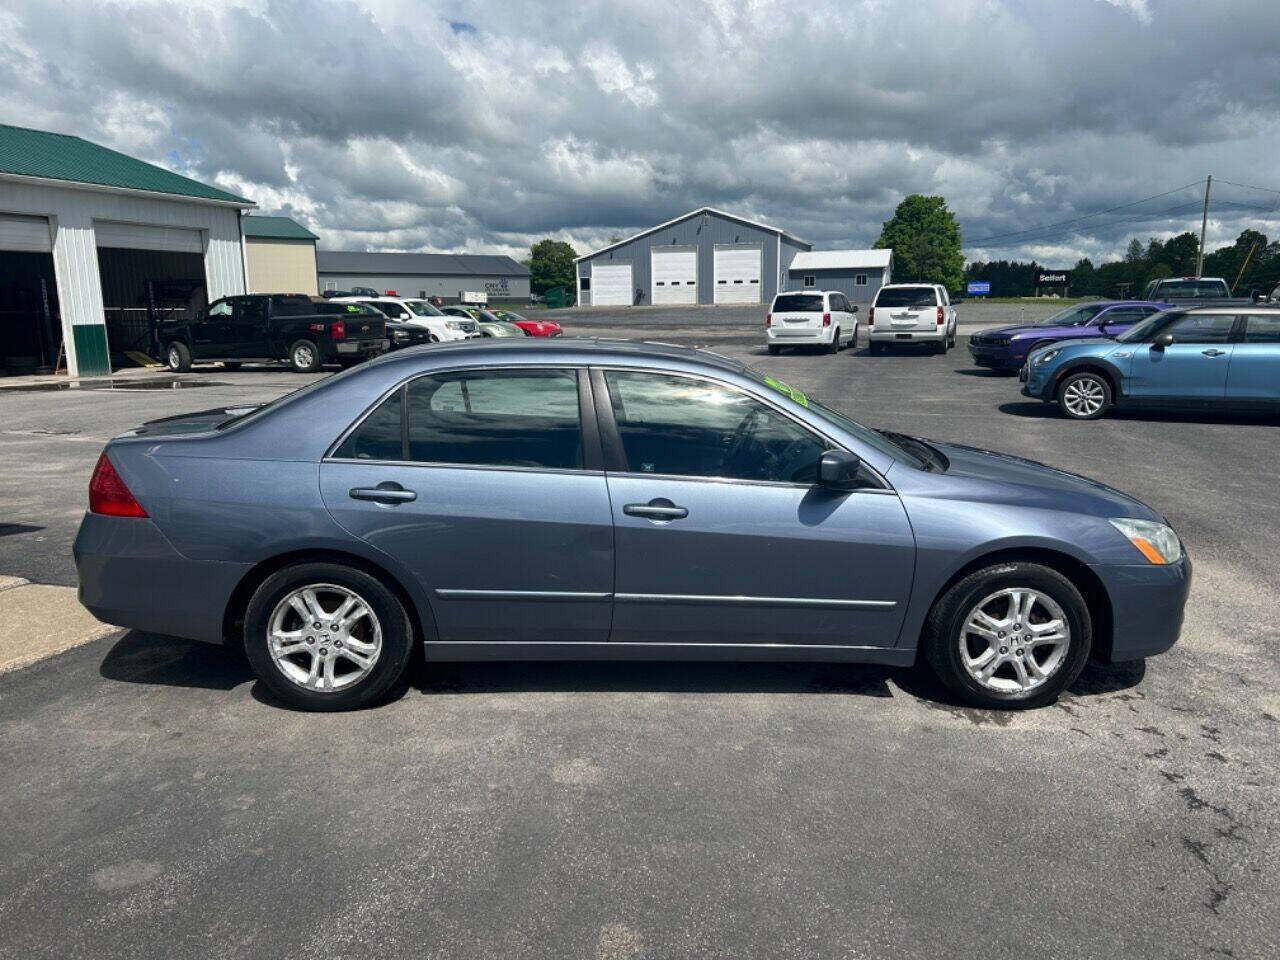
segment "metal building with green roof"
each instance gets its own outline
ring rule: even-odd
[[[151,332],[154,321],[202,309],[210,300],[247,290],[245,241],[241,229],[242,211],[256,206],[251,200],[72,135],[0,125],[0,376],[53,368],[60,358],[72,376],[104,375],[132,354],[152,350]]]
[[[318,293],[316,235],[289,217],[252,215],[243,218],[242,225],[245,242],[249,292],[290,292],[314,295]]]

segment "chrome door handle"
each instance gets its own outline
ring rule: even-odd
[[[1220,350],[1214,348],[1202,351],[1202,354],[1209,357],[1215,357],[1225,355],[1226,351]]]
[[[671,501],[664,498],[657,498],[645,504],[640,503],[624,505],[623,510],[624,514],[659,521],[668,521],[688,517],[688,512],[686,508],[674,505]]]
[[[369,501],[387,504],[396,504],[415,500],[417,496],[415,492],[405,489],[395,482],[383,482],[372,488],[353,488],[349,491],[349,495],[352,499]]]

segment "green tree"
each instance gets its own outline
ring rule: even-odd
[[[534,243],[531,248],[531,256],[527,262],[531,275],[531,286],[534,293],[541,294],[552,288],[559,286],[573,287],[576,282],[574,263],[576,252],[572,246],[566,242],[548,238]]]
[[[894,279],[898,281],[916,281],[942,284],[952,291],[961,291],[964,277],[964,263],[960,228],[954,215],[947,207],[944,197],[913,194],[906,197],[899,203],[891,219],[884,222],[882,232],[874,247],[893,249],[894,265]]]
[[[1193,274],[1195,267],[1199,242],[1197,234],[1189,231],[1175,236],[1166,242],[1163,247],[1162,259],[1170,265],[1174,275],[1183,276]]]

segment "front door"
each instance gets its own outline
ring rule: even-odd
[[[1280,400],[1280,312],[1250,315],[1245,318],[1245,327],[1242,340],[1234,345],[1229,368],[1226,395],[1230,400]]]
[[[221,356],[225,341],[229,337],[233,311],[232,301],[224,299],[216,302],[203,312],[191,323],[192,337],[192,353],[195,358]]]
[[[606,371],[596,379],[606,384],[614,426],[601,423],[610,440],[609,491],[615,527],[616,571],[613,643],[786,644],[893,647],[904,616],[914,565],[914,540],[901,502],[892,491],[880,487],[840,494],[814,485],[817,461],[830,444],[780,410],[736,388],[697,377],[648,372]]]
[[[1228,372],[1233,349],[1231,334],[1236,318],[1228,314],[1187,313],[1176,318],[1160,330],[1157,335],[1172,334],[1174,342],[1162,348],[1150,343],[1134,343],[1127,394],[1135,398],[1167,399],[1221,400],[1225,397]]]
[[[614,575],[613,530],[605,478],[590,450],[595,436],[584,438],[576,369],[486,369],[430,375],[412,380],[370,414],[322,465],[320,477],[324,502],[339,524],[407,568],[431,603],[437,632],[427,643],[528,643],[603,642],[608,638]]]
[[[235,299],[233,316],[230,326],[230,339],[224,346],[226,352],[222,355],[233,358],[260,359],[270,357],[267,344],[268,317],[268,303],[265,297],[248,296]]]

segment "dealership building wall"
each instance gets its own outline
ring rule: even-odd
[[[245,254],[248,273],[248,290],[252,293],[299,293],[313,295],[318,293],[316,250],[317,237],[288,216],[244,216],[242,225],[245,241]]]
[[[780,229],[705,206],[575,260],[579,304],[597,306],[738,303],[768,303],[778,291],[784,271],[797,252],[811,250],[809,243]]]

